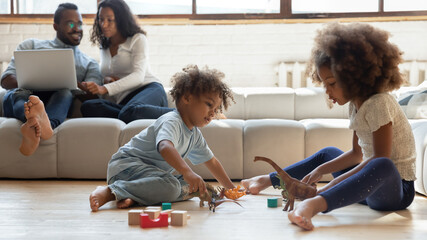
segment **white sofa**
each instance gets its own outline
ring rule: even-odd
[[[327,146],[335,146],[345,151],[351,148],[352,131],[348,129],[348,106],[335,106],[330,110],[326,104],[326,97],[322,88],[233,88],[236,103],[225,113],[228,119],[224,120],[215,120],[201,130],[209,145],[232,179],[241,179],[271,172],[272,168],[266,164],[252,161],[256,155],[265,156],[275,160],[280,166],[285,167],[306,157]],[[139,120],[126,124],[118,119],[98,118],[69,118],[56,129],[52,138],[41,142],[39,149],[30,157],[23,156],[18,149],[21,139],[20,127],[21,123],[15,119],[0,117],[0,178],[17,178],[28,179],[51,178],[94,179],[105,179],[108,161],[113,153],[133,136],[151,124],[155,120]],[[417,160],[417,177],[416,186],[417,192],[427,195],[427,119],[410,119],[416,140]],[[194,166],[195,171],[207,180],[213,178],[203,166]],[[79,116],[79,105],[74,107],[74,116]],[[6,90],[0,88],[0,102]],[[170,107],[174,105],[170,100]]]

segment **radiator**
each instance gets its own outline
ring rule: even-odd
[[[310,87],[315,86],[310,78],[306,78],[305,73],[306,63],[302,62],[280,62],[276,68],[276,72],[278,76],[278,81],[276,85],[280,87],[300,88],[301,87]],[[423,82],[426,78],[427,64],[427,60],[414,60],[412,61],[406,61],[400,64],[399,68],[402,74],[407,81],[407,84],[404,86],[417,86]]]

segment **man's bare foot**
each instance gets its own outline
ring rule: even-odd
[[[26,115],[27,120],[31,118],[36,118],[40,125],[41,137],[41,139],[46,140],[52,137],[53,133],[53,129],[52,128],[43,103],[37,96],[33,95],[32,94],[29,98],[28,102],[24,103],[25,117]]]
[[[116,200],[115,199],[115,197],[108,186],[98,186],[90,195],[90,199],[89,197],[90,202],[90,206],[93,212],[94,212],[98,211],[101,206],[110,201]]]
[[[269,175],[259,175],[261,176],[256,176],[249,179],[245,179],[241,181],[242,186],[248,191],[246,192],[254,195],[256,195],[263,190],[272,185]]]
[[[313,198],[307,199],[298,204],[295,209],[288,214],[288,218],[292,223],[297,225],[305,230],[312,230],[315,228],[314,227],[311,220],[314,216],[320,212],[327,210],[327,205],[326,200],[322,197],[318,195],[319,196],[317,196]]]
[[[30,156],[31,155],[35,152],[39,145],[40,141],[40,128],[36,119],[35,118],[31,118],[27,120],[27,122],[21,125],[21,132],[23,137],[20,148],[19,149],[22,154],[26,156]]]
[[[134,204],[135,204],[135,201],[129,198],[125,198],[127,199],[123,199],[117,202],[117,208],[121,209],[128,208]]]

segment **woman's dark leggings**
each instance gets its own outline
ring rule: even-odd
[[[387,158],[377,158],[371,160],[362,170],[351,176],[329,189],[319,195],[325,198],[328,208],[326,212],[355,203],[360,203],[368,205],[372,209],[384,211],[392,211],[406,209],[412,202],[415,195],[414,182],[401,179],[401,177],[393,162]],[[332,147],[328,147],[319,151],[311,156],[284,169],[289,175],[300,180],[317,167],[343,154],[342,150]],[[271,172],[270,177],[273,186],[275,187],[280,185],[276,172]],[[332,174],[334,178],[352,169],[353,167]]]

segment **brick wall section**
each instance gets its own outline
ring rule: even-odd
[[[170,85],[169,80],[172,75],[190,62],[201,66],[206,65],[217,68],[226,73],[227,82],[233,87],[269,87],[276,86],[278,79],[275,69],[280,61],[306,61],[310,53],[315,31],[323,26],[319,23],[305,24],[295,24],[206,25],[148,25],[142,27],[147,31],[150,49],[150,59],[152,70],[166,87]],[[391,32],[392,36],[391,40],[395,43],[405,52],[404,56],[405,60],[427,60],[427,21],[405,21],[403,22],[375,22],[371,24]],[[27,38],[52,39],[55,35],[52,24],[0,24],[0,62],[9,61],[17,44]],[[97,46],[92,46],[89,40],[89,31],[92,26],[84,25],[84,37],[80,49],[99,61],[99,51]]]

